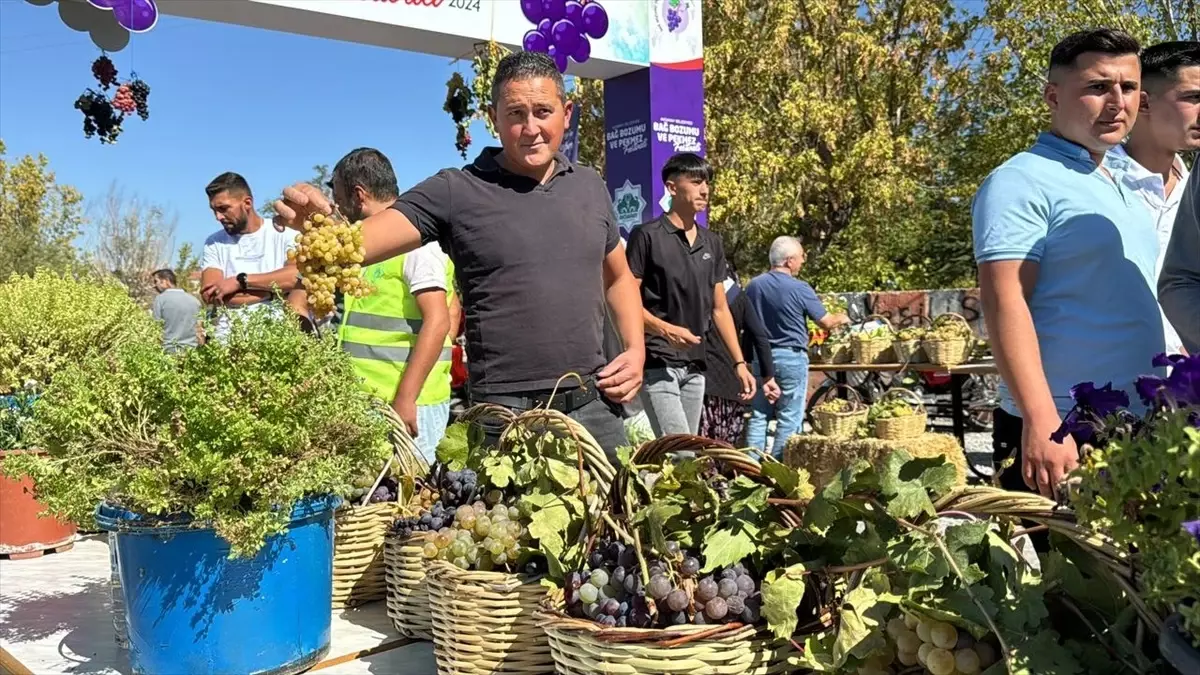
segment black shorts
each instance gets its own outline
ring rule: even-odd
[[[1000,472],[1002,463],[1011,456],[1013,463],[1000,474],[1000,487],[1010,491],[1031,492],[1023,480],[1021,469],[1023,422],[1022,418],[1010,414],[1000,408],[995,408],[993,415],[993,470]]]

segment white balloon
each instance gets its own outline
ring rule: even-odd
[[[99,15],[111,15],[111,12],[106,12],[95,7],[82,0],[61,0],[58,4],[59,16],[64,23],[73,30],[82,32],[89,31],[98,23],[98,19],[103,18]]]
[[[108,52],[117,52],[125,48],[128,44],[130,40],[130,33],[114,21],[111,26],[106,26],[94,29],[90,32],[90,36],[94,44],[101,49]]]

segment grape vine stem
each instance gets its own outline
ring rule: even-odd
[[[999,643],[1003,654],[1006,672],[1010,675],[1014,675],[1010,654],[1010,650],[1000,630],[972,590],[963,573],[942,539],[937,533],[926,529],[900,518],[896,518],[898,523],[929,538],[936,544],[952,570],[962,583],[962,587],[972,601],[980,611]]]

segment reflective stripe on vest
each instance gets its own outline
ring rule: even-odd
[[[406,256],[402,255],[364,268],[363,276],[374,288],[374,292],[362,298],[345,297],[345,311],[338,329],[338,337],[342,347],[350,356],[357,375],[363,379],[367,390],[389,403],[393,400],[422,324],[420,309],[405,280],[403,270]],[[447,401],[451,395],[450,376],[453,355],[451,336],[447,336],[442,352],[423,385],[417,400],[417,405],[431,405]],[[453,272],[452,265],[447,264],[447,288],[452,288]]]

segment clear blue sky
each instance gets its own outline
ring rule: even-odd
[[[97,85],[89,66],[100,53],[86,33],[76,33],[60,21],[55,3],[41,8],[20,0],[0,0],[0,137],[8,147],[8,158],[44,152],[61,182],[76,186],[90,201],[102,199],[114,179],[127,191],[179,214],[175,243],[191,242],[198,247],[217,228],[202,190],[210,179],[229,169],[245,175],[258,201],[277,195],[285,184],[311,178],[313,164],[333,164],[348,150],[364,145],[379,148],[391,158],[402,190],[441,168],[465,163],[454,149],[454,125],[443,109],[446,81],[457,68],[469,74],[470,62],[455,64],[445,58],[230,25],[164,16],[150,33],[131,36],[130,46],[111,56],[123,79],[132,69],[151,86],[149,120],[127,119],[117,145],[106,145],[82,135],[82,115],[72,104],[86,88]],[[309,100],[287,99],[277,94],[296,73],[327,85],[326,93]],[[469,157],[491,139],[483,125],[476,122]]]

